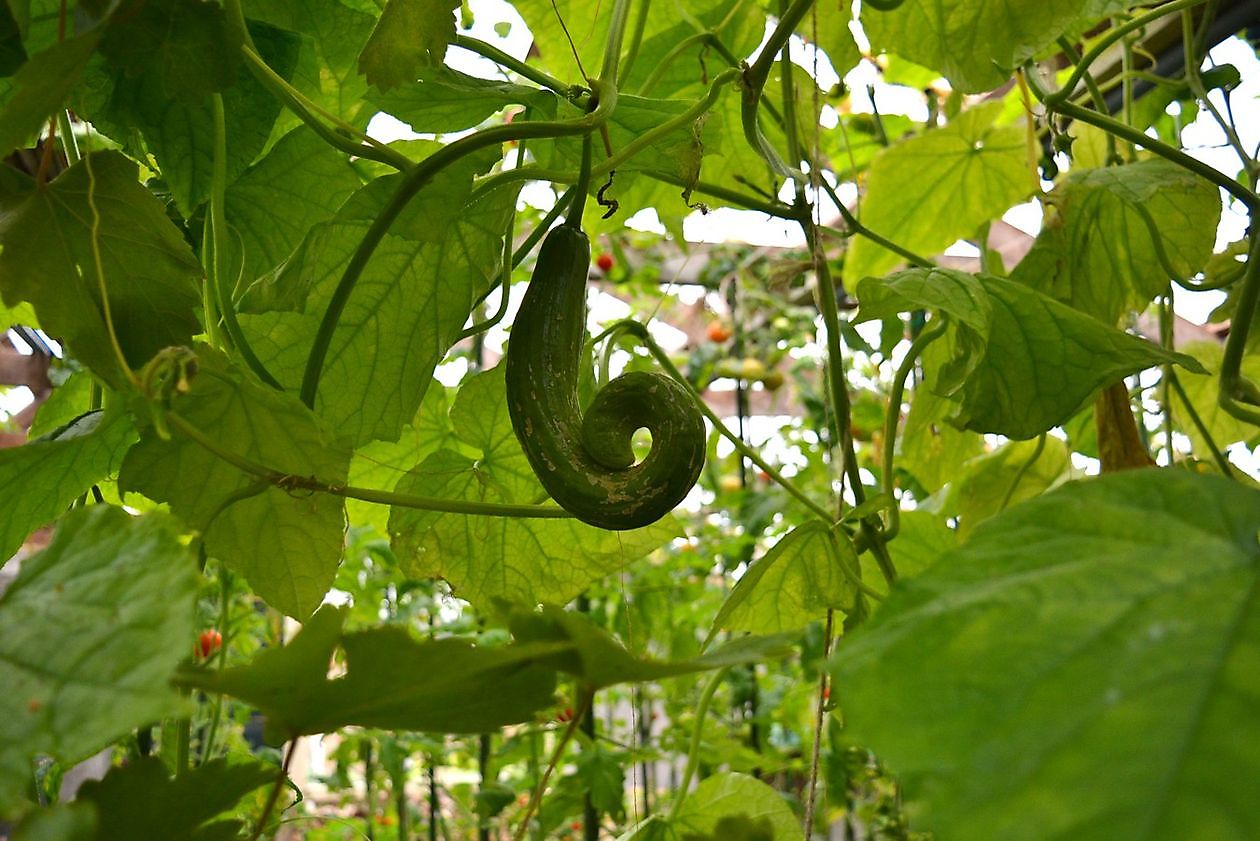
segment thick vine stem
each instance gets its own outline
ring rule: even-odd
[[[1241,374],[1241,365],[1256,311],[1260,304],[1260,227],[1256,223],[1256,214],[1253,208],[1252,219],[1251,241],[1246,268],[1225,348],[1220,373],[1219,405],[1231,416],[1260,427],[1260,411],[1244,407],[1241,402],[1260,406],[1260,388]]]

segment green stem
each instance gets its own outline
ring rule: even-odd
[[[301,490],[326,493],[336,496],[391,506],[456,514],[524,518],[567,519],[573,516],[558,506],[500,504],[420,496],[323,482],[313,476],[296,476],[272,469],[219,445],[182,417],[172,412],[165,417],[169,425],[217,457],[245,473],[287,491]]]
[[[1254,163],[1242,143],[1233,125],[1225,118],[1211,101],[1203,84],[1200,66],[1201,58],[1197,49],[1192,13],[1187,10],[1181,13],[1183,33],[1183,47],[1185,58],[1185,76],[1187,84],[1191,91],[1210,113],[1224,134],[1229,144],[1235,151],[1244,167],[1249,169]]]
[[[549,89],[566,98],[572,98],[580,88],[566,84],[544,72],[518,59],[488,43],[465,35],[457,34],[451,44],[486,58],[545,88]]]
[[[894,473],[895,446],[906,383],[918,360],[929,345],[944,334],[947,324],[943,314],[929,328],[922,331],[912,343],[894,376],[885,421],[882,461],[884,491],[892,501],[889,511],[889,521],[884,530],[885,540],[891,540],[900,532],[899,506],[894,495],[895,486]]]
[[[394,222],[418,192],[446,167],[465,156],[481,149],[501,144],[505,141],[578,135],[588,133],[604,124],[617,104],[616,87],[604,89],[601,81],[598,86],[599,101],[596,109],[583,117],[567,121],[514,123],[487,128],[450,143],[414,166],[403,174],[395,191],[363,237],[343,272],[324,313],[307,359],[300,394],[302,401],[313,409],[325,359],[340,317],[366,265]]]
[[[1006,492],[999,507],[999,512],[1004,510],[1009,504],[1024,477],[1040,457],[1046,444],[1047,435],[1043,432],[1039,436],[1033,452],[1027,460],[1021,465]]]
[[[68,161],[71,165],[78,163],[82,157],[76,138],[73,132],[73,128],[68,111],[62,109],[56,114],[57,129],[62,141],[62,147]]]
[[[414,165],[411,160],[394,149],[373,139],[349,124],[310,101],[266,64],[262,57],[247,44],[241,47],[242,54],[256,79],[287,108],[330,145],[353,156],[373,160],[403,171],[410,169]],[[332,124],[331,128],[325,120]]]
[[[1236,401],[1241,400],[1253,405],[1260,405],[1260,389],[1241,374],[1241,365],[1253,319],[1260,302],[1260,227],[1257,223],[1257,214],[1253,208],[1252,217],[1251,243],[1247,264],[1225,347],[1220,374],[1219,406],[1232,416],[1254,425],[1260,425],[1260,412],[1243,407]]]
[[[814,0],[795,0],[783,14],[757,57],[744,73],[741,109],[741,119],[746,140],[766,161],[775,172],[800,184],[807,183],[807,179],[798,167],[785,163],[761,131],[758,122],[758,111],[764,88],[770,72],[781,51],[785,49],[796,27],[813,6]],[[785,116],[784,127],[789,130],[792,120]],[[799,156],[794,161],[799,164]]]
[[[593,689],[583,688],[577,709],[564,731],[553,752],[550,760],[531,797],[527,808],[513,837],[513,841],[523,841],[529,829],[529,823],[540,804],[550,778],[563,755],[564,751],[590,707],[594,693]]]
[[[640,96],[646,96],[672,66],[679,57],[696,44],[709,42],[712,37],[708,31],[693,34],[679,41],[656,65],[647,78],[639,87],[636,93]]]
[[[931,268],[935,266],[934,262],[903,247],[868,228],[860,222],[840,199],[825,178],[820,180],[819,184],[836,206],[848,229],[845,235],[861,235],[876,244],[899,255],[915,266],[925,268]]]
[[[285,755],[276,780],[270,791],[254,830],[248,841],[257,841],[261,838],[271,814],[274,809],[285,781],[288,775],[288,771],[297,748],[297,740],[293,738]]]
[[[1115,43],[1130,33],[1143,28],[1147,25],[1173,12],[1199,5],[1208,0],[1176,0],[1138,16],[1123,24],[1108,30],[1100,38],[1083,56],[1061,89],[1052,94],[1048,98],[1038,97],[1050,108],[1058,110],[1057,106],[1074,96],[1076,87],[1081,81],[1091,64]]]
[[[717,689],[730,670],[729,666],[720,669],[713,674],[704,689],[695,709],[695,721],[689,747],[684,773],[668,814],[668,819],[671,823],[676,819],[688,795],[690,786],[698,766],[703,734],[703,727],[708,710]]]
[[[1029,71],[1025,76],[1030,88],[1036,97],[1051,110],[1113,134],[1172,162],[1200,176],[1228,192],[1245,205],[1251,214],[1260,208],[1260,196],[1219,171],[1179,150],[1104,114],[1100,114],[1067,101],[1049,101],[1046,94],[1035,77],[1035,72]]]
[[[1170,369],[1167,373],[1170,385],[1181,401],[1197,430],[1203,438],[1211,453],[1216,464],[1223,474],[1232,478],[1236,478],[1236,473],[1233,467],[1215,441],[1198,412],[1190,400],[1175,372]]]
[[[1083,74],[1083,78],[1096,110],[1100,113],[1106,113],[1107,108],[1104,96],[1093,75],[1086,70]],[[1066,56],[1076,66],[1080,66],[1082,59],[1080,55],[1066,36],[1060,36],[1056,41]],[[1109,162],[1117,159],[1117,150],[1114,136],[1109,133],[1105,135],[1107,146],[1107,158]]]
[[[226,136],[225,115],[222,96],[216,93],[211,96],[213,123],[213,148],[211,188],[208,219],[209,223],[211,257],[208,280],[218,305],[218,309],[229,339],[249,368],[266,384],[281,391],[283,387],[270,373],[255,353],[240,327],[228,285],[225,281],[225,259],[227,252],[227,225],[225,215],[227,176],[226,171]]]
[[[630,44],[621,60],[620,74],[618,84],[623,79],[628,79],[633,69],[634,64],[638,57],[651,6],[651,0],[639,0],[638,11],[631,36]]]

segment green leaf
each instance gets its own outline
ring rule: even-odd
[[[223,8],[217,4],[203,0],[127,0],[112,11],[108,27],[100,45],[100,52],[116,67],[132,78],[151,73],[158,81],[165,97],[192,100],[230,87],[235,82],[240,47],[230,38]]]
[[[251,21],[262,21],[301,36],[301,48],[291,81],[303,95],[319,106],[360,128],[364,127],[376,111],[366,103],[368,84],[357,68],[359,54],[376,23],[375,8],[371,14],[339,0],[250,0],[247,11]],[[300,122],[296,116],[287,115],[280,123],[285,133]]]
[[[22,42],[22,34],[18,23],[8,2],[0,2],[0,77],[9,77],[27,60],[27,54]]]
[[[762,557],[754,562],[740,578],[717,614],[709,634],[709,640],[721,629],[767,633],[800,632],[811,622],[820,620],[828,609],[847,610],[852,607],[856,593],[853,581],[859,570],[858,560],[848,539],[834,539],[836,554],[828,545],[833,542],[825,525],[810,521],[789,532]],[[840,567],[844,563],[851,572],[847,576]]]
[[[464,170],[430,184],[421,194],[422,200],[399,221],[399,233],[387,234],[364,270],[333,334],[316,402],[316,412],[356,446],[375,439],[396,440],[418,408],[438,361],[457,337],[478,298],[498,279],[503,237],[516,199],[516,187],[495,191],[474,202],[465,204],[472,173]],[[315,228],[277,280],[277,294],[307,295],[303,313],[276,312],[241,316],[241,323],[260,357],[282,384],[296,388],[302,379],[306,359],[324,311],[347,264],[388,192],[371,184],[350,200],[334,222]],[[407,238],[411,233],[424,236],[423,241]]]
[[[95,810],[89,804],[74,802],[54,806],[50,808],[33,810],[27,814],[15,831],[12,841],[94,841],[96,826]]]
[[[78,359],[116,387],[125,382],[102,315],[98,269],[103,275],[116,337],[129,366],[136,370],[166,346],[189,344],[200,328],[193,308],[199,305],[198,281],[202,271],[178,229],[170,222],[161,203],[138,182],[136,165],[117,152],[95,152],[41,189],[31,183],[25,191],[0,197],[0,289],[6,302],[29,301],[34,305],[42,328],[63,340]],[[94,230],[93,205],[100,217]],[[94,245],[99,251],[100,265],[95,262]]]
[[[31,532],[61,515],[76,498],[87,491],[92,484],[116,469],[124,450],[136,436],[127,416],[119,415],[106,419],[104,413],[95,412],[83,416],[63,429],[19,447],[0,449],[0,486],[17,489],[0,511],[0,560],[12,557]]]
[[[1164,293],[1170,276],[1191,277],[1211,258],[1221,206],[1217,187],[1165,160],[1148,160],[1124,166],[1074,171],[1053,191],[1048,203],[1052,209],[1031,251],[1015,268],[1010,277],[1112,325],[1128,310],[1142,310],[1153,298]]]
[[[672,825],[682,838],[690,835],[705,839],[728,838],[717,834],[718,825],[725,819],[743,819],[734,823],[727,822],[728,829],[737,826],[744,832],[755,829],[749,840],[769,837],[777,841],[800,841],[803,837],[800,822],[780,793],[767,784],[751,776],[740,773],[719,773],[705,779],[688,796]],[[768,822],[773,833],[769,836],[762,835],[762,827]]]
[[[621,683],[649,681],[732,666],[759,662],[769,657],[782,655],[790,640],[788,635],[742,637],[698,657],[681,660],[666,661],[634,655],[585,616],[555,607],[544,607],[540,613],[518,609],[509,614],[509,627],[518,642],[529,644],[565,644],[545,660],[554,668],[572,675],[587,687],[596,690]]]
[[[983,275],[971,275],[951,269],[911,269],[883,279],[867,278],[858,286],[859,320],[869,320],[919,308],[932,308],[949,317],[953,356],[925,386],[957,403],[951,422],[964,429],[1002,434],[1016,439],[1030,438],[1068,420],[1098,388],[1151,366],[1173,362],[1195,372],[1203,369],[1193,358],[1166,350],[1100,322],[1011,280]]]
[[[447,48],[455,36],[454,10],[459,7],[459,0],[389,0],[359,58],[359,71],[365,75],[369,83],[383,91],[415,80],[421,68],[442,65]]]
[[[958,474],[966,461],[984,451],[983,437],[973,432],[959,429],[946,422],[952,413],[953,404],[930,389],[922,386],[915,389],[898,448],[898,457],[894,466],[909,472],[929,493],[934,493]],[[941,367],[949,362],[948,336],[927,347],[922,358],[923,382],[939,382]]]
[[[971,459],[955,477],[944,505],[947,514],[959,518],[958,537],[965,540],[978,524],[1021,502],[1038,496],[1072,474],[1069,448],[1060,438],[1047,435],[1041,446],[1035,441],[1011,441],[992,452]]]
[[[188,670],[180,678],[185,684],[232,695],[256,706],[268,714],[268,727],[289,737],[333,731],[346,725],[435,732],[477,733],[530,719],[536,711],[554,703],[555,674],[540,661],[563,647],[548,644],[481,647],[453,638],[418,643],[401,626],[386,626],[358,633],[341,634],[345,611],[327,606],[316,612],[287,647],[262,652],[248,665],[217,672]],[[345,676],[329,680],[328,669],[334,650],[340,644],[346,654]]]
[[[941,71],[955,88],[965,93],[982,93],[995,89],[1008,80],[1014,69],[1050,45],[1097,4],[1096,0],[1058,0],[1046,3],[1028,3],[1021,0],[908,0],[889,13],[864,8],[861,21],[874,49],[891,51],[919,64]]]
[[[96,808],[99,825],[94,841],[139,841],[143,839],[173,838],[182,841],[208,841],[225,836],[235,838],[242,824],[239,820],[229,819],[208,823],[236,805],[245,795],[276,780],[277,768],[255,762],[229,764],[225,759],[214,760],[184,771],[172,778],[162,760],[156,757],[144,757],[124,767],[114,767],[103,779],[85,782],[76,795],[77,800],[93,804]]]
[[[645,528],[613,533],[569,519],[529,519],[471,516],[412,510],[395,506],[391,512],[389,526],[393,546],[403,570],[413,577],[443,577],[461,597],[485,608],[496,598],[524,604],[563,604],[577,596],[593,582],[659,547],[678,534],[678,524],[670,517]],[[465,380],[451,410],[451,423],[458,439],[482,454],[477,460],[445,448],[430,455],[397,483],[398,492],[476,501],[527,504],[546,498],[511,427],[504,396],[503,365]]]
[[[584,745],[577,759],[577,775],[585,791],[589,793],[590,801],[593,808],[619,822],[625,820],[625,774],[622,766],[625,758],[607,751],[596,741]]]
[[[1191,403],[1217,446],[1223,450],[1238,442],[1245,442],[1249,447],[1260,437],[1260,433],[1255,426],[1239,420],[1222,410],[1219,403],[1220,380],[1217,376],[1223,360],[1224,349],[1220,344],[1213,342],[1193,342],[1182,347],[1182,351],[1198,360],[1209,373],[1205,374],[1186,373],[1179,375],[1179,379]],[[1191,439],[1194,454],[1205,461],[1213,457],[1207,443],[1179,400],[1173,400],[1172,413],[1179,428]],[[1260,382],[1260,356],[1254,353],[1243,356],[1241,368],[1243,375],[1254,382]]]
[[[1260,673],[1253,667],[1260,644],[1260,493],[1224,479],[1152,468],[1070,484],[988,521],[965,545],[916,578],[901,583],[871,622],[840,643],[835,670],[849,738],[874,750],[898,775],[908,798],[937,837],[1105,840],[1123,838],[1188,841],[1254,838],[1260,831],[1260,802],[1253,796],[1260,760],[1251,746],[1260,743]]]
[[[166,681],[194,638],[193,605],[198,576],[192,558],[176,538],[164,515],[131,516],[117,508],[102,505],[78,510],[63,519],[47,550],[23,562],[16,580],[0,599],[0,662],[3,666],[5,691],[0,696],[0,815],[10,815],[32,774],[32,759],[38,752],[71,764],[135,727],[178,713],[183,708]]]
[[[871,230],[925,257],[939,252],[962,237],[973,235],[982,224],[998,217],[1028,196],[1034,187],[1027,168],[1025,136],[1022,127],[993,125],[1003,108],[996,102],[966,110],[947,126],[901,140],[874,157],[870,165],[861,212],[862,223]],[[905,261],[902,257],[862,237],[854,237],[844,262],[844,279],[849,289],[868,275],[879,275]]]
[[[287,134],[257,163],[244,172],[227,191],[225,213],[231,232],[227,263],[230,282],[239,269],[240,286],[248,285],[287,260],[300,245],[308,230],[331,218],[340,206],[363,183],[343,153],[333,149],[309,129],[304,126]]]
[[[107,133],[126,141],[137,158],[144,159],[145,151],[152,153],[181,214],[187,219],[209,195],[213,163],[213,114],[209,98],[179,99],[165,95],[163,77],[154,71],[132,79],[115,72],[112,77],[102,73],[80,109]],[[223,92],[227,144],[226,167],[229,184],[263,151],[282,107],[280,102],[251,75],[243,74],[237,83]],[[277,74],[286,78],[293,74],[300,44],[294,33],[250,22],[250,33],[261,55]]]
[[[406,122],[417,132],[444,133],[462,131],[476,126],[509,105],[529,105],[548,111],[555,111],[554,95],[549,91],[504,81],[484,79],[469,75],[444,65],[419,68],[417,72],[418,81],[385,93],[374,90],[368,92],[368,99],[376,107]]]
[[[119,487],[165,503],[192,527],[202,530],[206,551],[246,578],[256,593],[274,607],[295,618],[305,618],[317,608],[332,583],[340,558],[344,527],[342,500],[331,495],[294,493],[247,475],[196,442],[172,429],[170,440],[163,440],[152,427],[126,455],[119,480]],[[293,396],[266,387],[215,351],[202,346],[198,351],[198,369],[188,393],[172,400],[172,409],[218,447],[281,472],[344,485],[350,453],[338,444],[334,435]]]
[[[80,79],[100,38],[100,31],[95,30],[69,38],[35,54],[18,69],[12,80],[14,90],[0,109],[0,156],[5,156],[34,137],[39,131],[43,123],[62,106]]]

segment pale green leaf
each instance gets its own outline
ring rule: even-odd
[[[914,392],[899,442],[895,467],[906,470],[930,493],[935,493],[960,471],[965,462],[983,451],[984,443],[982,437],[974,432],[958,429],[947,421],[953,410],[953,403],[926,387],[917,387]],[[950,359],[948,336],[926,348],[922,358],[923,382],[940,383],[941,368]]]
[[[448,47],[455,36],[454,10],[459,7],[459,0],[389,0],[359,57],[358,68],[372,85],[383,91],[414,81],[421,68],[441,65]]]
[[[384,93],[372,89],[367,96],[374,106],[408,123],[414,131],[437,133],[462,131],[476,126],[509,105],[531,105],[548,110],[554,110],[554,95],[549,91],[499,80],[484,79],[466,74],[444,65],[419,69],[416,83]]]
[[[19,447],[0,449],[0,486],[15,489],[0,510],[0,565],[9,560],[31,532],[61,515],[75,498],[86,492],[92,484],[116,469],[127,446],[136,435],[128,418],[120,415],[106,419],[103,412],[94,412],[83,416],[66,427]]]
[[[204,530],[205,550],[245,577],[258,596],[288,615],[303,619],[317,608],[332,583],[340,559],[344,525],[342,500],[329,495],[293,493],[245,474],[193,440],[172,429],[170,440],[164,440],[151,428],[127,454],[119,480],[120,487],[166,503],[192,527]],[[349,457],[334,435],[294,397],[268,388],[212,350],[203,347],[198,350],[198,370],[188,393],[172,400],[173,410],[220,448],[278,471],[344,485]]]
[[[746,774],[727,772],[713,775],[704,780],[688,796],[673,823],[674,830],[683,837],[691,834],[713,839],[718,824],[724,818],[742,818],[754,822],[768,821],[772,828],[774,841],[800,841],[803,837],[799,819],[795,815],[782,794],[764,782]]]
[[[838,556],[831,551],[828,529],[820,523],[808,522],[788,533],[761,558],[753,562],[736,584],[714,619],[710,640],[718,629],[770,633],[799,632],[811,622],[821,620],[828,609],[847,610],[852,606],[857,591],[853,582],[859,570],[857,558],[848,539],[835,539]],[[849,574],[839,567],[846,564]]]
[[[1030,438],[1068,420],[1099,388],[1126,376],[1159,364],[1174,363],[1195,372],[1202,368],[1192,357],[1172,352],[1109,326],[1018,283],[1001,278],[946,269],[911,269],[884,279],[868,278],[859,285],[860,321],[884,317],[903,311],[924,308],[937,309],[948,318],[953,357],[941,368],[935,380],[923,385],[957,404],[950,421],[961,428],[1006,435],[1013,438]]]
[[[1219,402],[1220,381],[1218,376],[1224,353],[1222,345],[1211,342],[1194,342],[1181,347],[1182,351],[1192,356],[1202,364],[1209,374],[1179,373],[1179,380],[1191,403],[1215,443],[1222,451],[1239,442],[1246,442],[1249,447],[1260,438],[1260,431],[1255,426],[1236,419],[1221,408]],[[1212,458],[1211,451],[1198,427],[1192,420],[1180,400],[1174,399],[1171,411],[1179,429],[1190,437],[1195,455],[1204,460]],[[1242,374],[1254,382],[1260,382],[1260,355],[1248,354],[1243,357],[1241,368]]]
[[[1260,647],[1260,493],[1227,480],[1179,470],[1147,469],[1071,483],[987,522],[964,544],[921,575],[900,584],[870,623],[840,642],[834,674],[849,738],[874,750],[898,776],[918,827],[947,839],[1213,841],[1250,839],[1260,834],[1260,806],[1252,784],[1260,775],[1260,717],[1260,671],[1255,668]]]
[[[965,540],[976,526],[1005,509],[1044,493],[1049,488],[1071,476],[1072,469],[1068,447],[1060,438],[1047,435],[1042,445],[1035,441],[1011,441],[992,452],[973,458],[954,477],[944,507],[946,514],[959,520],[958,537]]]
[[[1164,160],[1148,160],[1125,166],[1073,171],[1054,191],[1048,200],[1051,210],[1031,251],[1015,268],[1010,277],[1112,325],[1126,312],[1143,309],[1149,301],[1165,292],[1170,275],[1188,279],[1201,269],[1212,254],[1221,207],[1218,188],[1198,176]]]
[[[193,309],[201,302],[197,283],[202,271],[178,229],[170,222],[160,201],[138,182],[136,165],[116,152],[97,152],[70,168],[44,189],[31,183],[25,191],[0,197],[0,286],[6,302],[31,301],[43,329],[65,341],[76,358],[116,385],[124,379],[100,309],[99,267],[108,294],[113,326],[123,354],[132,368],[139,368],[163,347],[190,343],[199,326]],[[92,204],[99,214],[99,223],[94,234]],[[98,268],[94,252],[94,241],[101,259]]]
[[[10,814],[32,774],[34,754],[46,754],[71,764],[135,728],[181,711],[179,699],[166,682],[194,640],[193,605],[198,576],[192,557],[176,538],[166,517],[154,514],[134,518],[118,508],[101,505],[78,510],[62,520],[47,550],[23,562],[17,578],[0,599],[0,667],[5,692],[0,693],[0,815]]]
[[[1029,174],[1023,127],[993,125],[1003,106],[996,102],[963,111],[951,124],[902,140],[880,153],[871,161],[860,217],[866,227],[908,249],[926,256],[938,253],[962,237],[973,236],[981,225],[998,217],[1028,196],[1035,186]],[[855,237],[845,258],[844,279],[850,289],[867,275],[881,275],[905,259],[863,237]]]

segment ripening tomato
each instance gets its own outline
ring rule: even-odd
[[[614,259],[609,253],[600,253],[596,258],[596,265],[602,272],[607,273],[614,267]]]
[[[723,343],[729,340],[732,335],[732,331],[729,326],[719,321],[715,321],[708,324],[707,329],[707,336],[709,340],[715,343]]]

